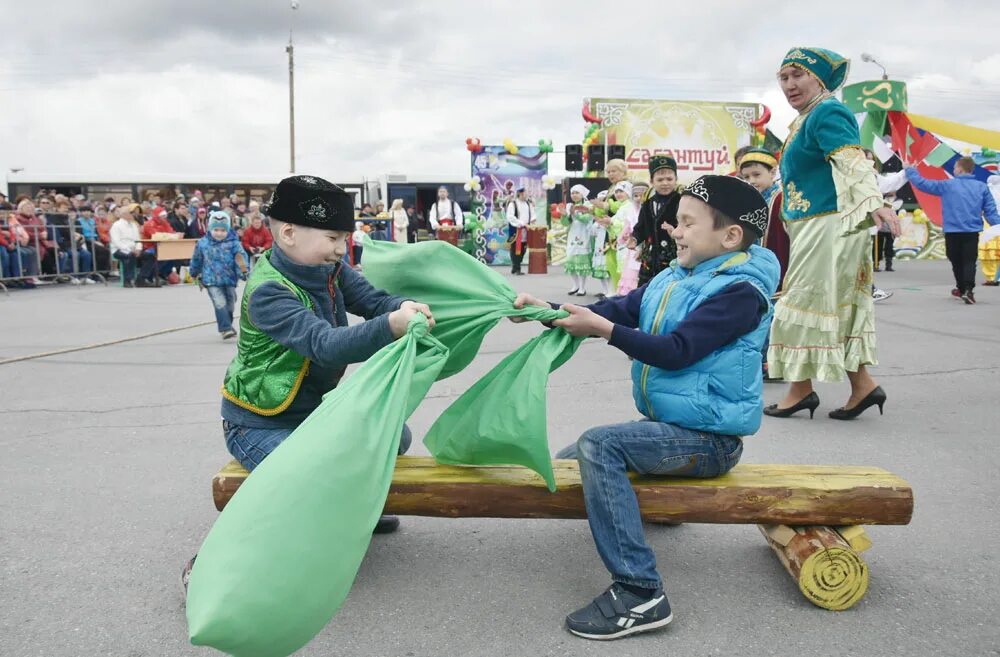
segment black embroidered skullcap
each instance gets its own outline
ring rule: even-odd
[[[326,230],[354,231],[355,227],[354,206],[353,196],[337,186],[319,177],[306,175],[296,175],[281,180],[276,187],[269,201],[261,209],[264,214],[276,220]]]
[[[683,190],[682,195],[698,198],[713,208],[751,229],[760,237],[764,234],[768,221],[768,207],[760,192],[750,184],[734,176],[716,175],[704,175]]]

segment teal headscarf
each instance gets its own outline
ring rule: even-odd
[[[846,81],[851,61],[836,53],[822,48],[806,47],[795,47],[787,52],[778,70],[790,65],[803,69],[818,79],[830,93],[834,92]]]

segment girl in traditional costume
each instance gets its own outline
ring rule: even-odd
[[[571,276],[573,287],[568,294],[584,297],[586,280],[592,274],[592,263],[593,259],[591,225],[594,219],[592,206],[586,200],[589,195],[588,187],[578,183],[571,188],[571,203],[567,205],[566,212],[562,219],[563,224],[569,226],[566,252],[565,271]]]
[[[600,301],[607,297],[609,281],[611,276],[608,263],[608,253],[615,253],[610,235],[611,231],[611,217],[606,209],[599,209],[594,207],[594,220],[591,224],[592,246],[591,275],[599,285],[600,291],[595,295]],[[607,190],[599,193],[597,198],[603,202],[609,195]]]
[[[614,188],[614,195],[620,202],[620,206],[613,218],[612,223],[617,234],[616,245],[617,256],[620,274],[620,279],[616,289],[617,295],[626,295],[638,287],[638,278],[641,264],[637,250],[628,246],[632,237],[632,233],[638,219],[639,209],[643,195],[648,188],[644,187],[634,186],[627,181],[621,181]]]
[[[777,76],[788,103],[800,113],[791,125],[780,163],[782,190],[782,219],[790,240],[789,261],[781,297],[775,307],[768,352],[769,375],[793,382],[784,400],[763,410],[769,416],[786,417],[807,408],[811,415],[820,403],[811,381],[841,381],[846,373],[851,385],[851,394],[845,405],[829,413],[833,419],[852,419],[874,404],[882,408],[887,396],[868,373],[867,366],[877,364],[872,287],[872,261],[868,227],[887,223],[896,236],[899,232],[899,218],[884,206],[874,169],[862,150],[857,122],[852,112],[832,95],[846,80],[850,62],[836,53],[818,48],[794,48],[785,55]]]

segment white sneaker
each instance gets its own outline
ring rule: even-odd
[[[82,284],[82,283],[81,279],[73,278],[72,277],[69,281],[71,285],[78,286]]]
[[[98,284],[96,283],[98,282],[91,278],[86,278],[82,280],[85,285],[91,285]]]
[[[877,287],[873,289],[872,297],[874,302],[878,302],[889,298],[895,294],[891,291],[887,291]]]

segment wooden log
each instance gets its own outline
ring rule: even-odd
[[[869,580],[868,565],[833,528],[823,526],[789,527],[778,528],[759,525],[760,530],[782,564],[798,585],[799,589],[810,602],[825,609],[839,611],[849,609],[862,598],[867,590]]]
[[[880,468],[850,466],[779,465],[740,464],[724,476],[708,479],[631,476],[643,518],[649,521],[789,525],[814,525],[908,524],[912,514],[913,494],[906,481]],[[577,462],[573,460],[553,460],[553,467],[558,490],[549,494],[541,477],[519,466],[465,467],[439,465],[430,457],[399,457],[386,504],[388,514],[446,517],[585,518],[586,514]],[[246,477],[247,473],[235,460],[221,470],[213,481],[213,495],[217,509],[222,509]],[[309,481],[297,481],[292,485],[309,486]]]
[[[863,527],[859,526],[849,526],[847,527],[836,527],[837,531],[856,553],[860,554],[871,548],[873,544]]]

